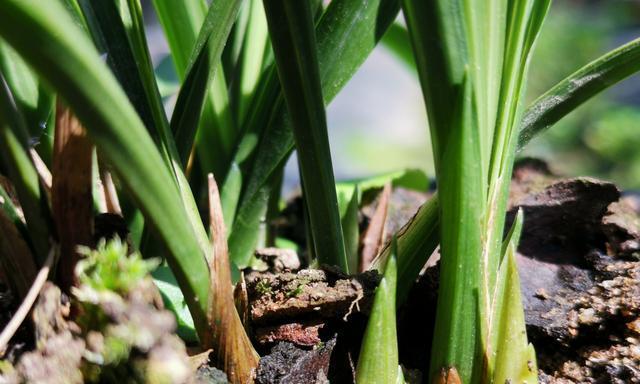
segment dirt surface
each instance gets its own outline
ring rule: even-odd
[[[537,351],[541,383],[621,383],[640,382],[640,346],[638,342],[640,318],[640,263],[637,258],[640,235],[638,215],[626,200],[620,200],[620,193],[613,184],[587,178],[557,180],[545,167],[532,167],[528,163],[526,168],[516,168],[510,204],[512,217],[518,208],[523,209],[525,220],[518,255],[518,261],[528,334]]]
[[[302,270],[295,273],[282,273],[278,274],[254,272],[247,274],[246,283],[248,295],[252,334],[255,344],[263,354],[258,371],[257,383],[301,383],[352,382],[361,340],[366,324],[366,317],[371,307],[374,291],[380,278],[375,271],[349,277],[331,268],[320,270]]]
[[[75,290],[73,299],[81,302],[78,316],[72,322],[69,318],[70,302],[55,284],[47,283],[41,292],[32,314],[35,337],[35,349],[9,360],[5,360],[0,381],[7,384],[20,383],[59,384],[116,382],[125,377],[132,383],[153,382],[166,382],[184,384],[208,383],[212,382],[221,383],[227,381],[210,381],[211,375],[205,373],[197,375],[190,363],[184,344],[175,334],[175,318],[170,312],[160,309],[154,304],[157,291],[152,281],[148,278],[136,284],[126,296],[117,295],[112,292],[98,291],[83,285]]]
[[[361,312],[367,313],[371,305],[373,293],[379,279],[377,272],[373,271],[352,277],[347,276],[335,271],[306,269],[295,273],[283,273],[279,274],[254,272],[247,275],[246,280],[248,294],[250,305],[250,316],[253,325],[274,324],[292,321],[296,319],[315,318],[337,319],[346,318],[352,313]]]
[[[256,384],[270,384],[274,383],[287,384],[322,384],[329,383],[328,374],[332,353],[337,341],[333,339],[328,342],[313,349],[308,350],[300,349],[291,343],[281,342],[274,346],[271,353],[261,359],[256,376]]]
[[[562,384],[585,383],[640,383],[640,263],[637,245],[640,239],[636,196],[620,198],[618,189],[612,184],[589,178],[561,179],[553,175],[545,164],[537,160],[527,159],[515,168],[510,197],[510,219],[520,207],[524,212],[524,226],[517,257],[520,275],[528,334],[537,351],[541,382]],[[404,367],[421,369],[429,361],[439,276],[437,265],[426,270],[412,290],[405,305],[400,309],[398,326],[400,359]]]
[[[305,321],[269,326],[264,326],[256,328],[254,334],[256,341],[262,345],[269,345],[281,341],[288,341],[298,346],[311,347],[318,345],[322,342],[321,333],[325,327],[325,321],[315,319],[313,320]]]
[[[633,194],[622,195],[613,184],[590,178],[562,179],[552,173],[545,162],[526,158],[515,167],[510,196],[506,230],[519,209],[524,212],[524,225],[517,256],[528,335],[537,350],[540,383],[559,384],[596,383],[640,383],[640,198]],[[375,271],[349,277],[332,268],[298,270],[304,262],[293,252],[267,248],[257,251],[256,256],[267,266],[267,271],[245,271],[242,287],[241,313],[256,348],[262,356],[256,375],[256,383],[352,383],[362,337],[375,290],[380,278]],[[170,365],[178,383],[227,383],[225,373],[205,365],[183,371],[175,369],[190,364],[184,347],[174,334],[175,324],[173,318],[156,306],[152,291],[138,290],[139,294],[125,299],[102,298],[94,304],[101,310],[103,327],[97,331],[81,321],[68,321],[68,300],[50,285],[42,294],[34,312],[35,349],[19,358],[9,357],[15,364],[15,371],[8,377],[16,382],[28,377],[31,382],[80,382],[87,374],[91,357],[105,356],[110,347],[106,341],[114,338],[126,344],[129,352],[123,364],[111,368],[114,375],[130,372],[165,372]],[[423,272],[398,314],[398,334],[400,361],[411,383],[424,382],[422,370],[429,360],[439,280],[436,264]],[[384,234],[392,234],[408,220],[429,195],[396,188],[390,195]],[[294,202],[284,217],[277,220],[280,233],[287,232],[302,245],[304,234],[301,217]],[[376,196],[370,195],[360,213],[360,225],[365,228],[379,204]],[[0,290],[0,321],[6,321],[14,304],[7,290]],[[111,217],[104,217],[100,223],[104,233],[120,233],[121,225]]]

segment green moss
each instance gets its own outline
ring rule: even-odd
[[[81,284],[89,287],[98,292],[112,291],[124,296],[157,266],[157,260],[145,260],[136,252],[128,255],[127,245],[118,238],[107,242],[101,241],[95,250],[85,247],[79,247],[79,252],[85,257],[76,265],[76,274],[79,278]]]
[[[256,291],[262,295],[267,295],[272,293],[272,288],[269,283],[269,282],[265,280],[260,280],[256,285]]]
[[[303,291],[304,286],[306,286],[306,283],[299,283],[295,288],[290,290],[286,292],[286,297],[290,298],[299,296]]]

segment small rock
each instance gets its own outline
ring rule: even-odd
[[[317,312],[324,318],[340,318],[356,312],[362,312],[367,313],[371,305],[375,289],[380,279],[378,272],[372,271],[351,277],[335,275],[328,271],[307,269],[294,273],[283,273],[277,274],[253,272],[247,275],[246,281],[250,307],[250,316],[253,324],[272,324],[281,322],[290,323],[297,318]]]
[[[262,248],[255,251],[255,256],[267,264],[270,272],[276,273],[286,271],[297,271],[301,265],[297,252],[291,249],[271,248]]]
[[[549,294],[547,292],[544,288],[538,288],[540,289],[536,290],[535,295],[538,298],[543,299],[541,300],[546,300],[550,298]]]

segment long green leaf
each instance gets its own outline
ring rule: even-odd
[[[206,254],[208,240],[188,184],[179,164],[177,148],[172,136],[156,82],[145,37],[140,6],[137,0],[128,0],[125,7],[119,8],[115,1],[82,1],[81,5],[95,43],[106,50],[107,61],[115,74],[157,145],[160,149],[164,159],[174,174],[176,183],[180,191],[183,202],[187,210],[194,231],[198,236],[201,247]],[[149,240],[142,243],[141,251],[147,253]],[[151,239],[147,233],[144,239]]]
[[[206,91],[214,75],[217,64],[220,60],[224,46],[232,26],[236,19],[242,0],[218,0],[211,5],[197,39],[194,50],[188,64],[187,73],[179,94],[171,121],[171,126],[175,136],[181,161],[184,165],[190,153],[195,137],[200,115],[203,109]],[[223,77],[223,72],[217,76]]]
[[[429,123],[434,149],[434,159],[436,170],[440,169],[442,145],[447,134],[456,105],[451,100],[456,100],[457,92],[456,88],[460,86],[468,59],[468,53],[464,38],[465,34],[462,11],[462,0],[440,0],[434,1],[404,0],[402,4],[413,46],[428,113]]]
[[[495,363],[488,338],[492,328],[490,316],[501,253],[501,244],[509,183],[515,149],[530,53],[549,6],[549,0],[525,0],[476,2],[469,0],[424,2],[416,0],[404,0],[403,7],[412,40],[429,118],[440,194],[441,250],[440,286],[429,377],[434,379],[443,368],[454,367],[464,382],[473,383],[487,382],[488,376],[484,368]],[[525,332],[523,327],[516,332]]]
[[[148,47],[140,0],[126,0],[126,6],[121,3],[120,12],[126,28],[129,41],[132,50],[139,70],[147,99],[150,105],[162,143],[176,178],[183,202],[187,210],[194,231],[205,254],[208,254],[208,239],[199,214],[197,205],[186,176],[182,171],[178,149],[172,135],[164,109]]]
[[[264,11],[263,2],[258,0],[252,0],[247,4],[249,13],[243,45],[240,57],[238,72],[236,74],[239,78],[237,82],[238,86],[237,93],[237,113],[236,120],[242,126],[246,114],[264,71],[264,64],[265,58],[269,49],[269,42],[266,18]]]
[[[51,129],[47,123],[53,115],[54,96],[38,78],[14,50],[6,43],[0,41],[0,70],[6,81],[18,109],[24,118],[25,125],[31,141],[36,143],[34,147],[48,165],[51,157],[52,139],[53,135],[46,131]]]
[[[240,58],[242,51],[249,20],[251,8],[251,4],[256,0],[251,0],[247,2],[244,2],[240,10],[237,20],[232,29],[228,43],[225,47],[222,60],[222,65],[224,69],[227,82],[230,82],[237,78]]]
[[[202,169],[202,177],[212,170],[218,179],[224,178],[230,162],[230,155],[235,135],[235,128],[231,116],[227,91],[227,87],[221,64],[217,62],[215,71],[221,76],[214,76],[209,86],[203,110],[200,119],[199,127],[196,134],[197,155],[200,160]],[[153,4],[168,42],[178,76],[184,80],[187,74],[199,33],[207,14],[207,3],[203,0],[182,1],[166,0],[153,0]],[[184,131],[184,135],[189,139],[193,133]],[[188,143],[180,144],[181,148],[189,147]],[[215,48],[212,44],[209,48]]]
[[[517,143],[518,131],[522,114],[531,51],[550,5],[550,0],[524,0],[511,3],[507,15],[507,35],[505,39],[504,60],[502,83],[495,129],[492,133],[491,163],[489,167],[489,183],[488,202],[483,221],[483,237],[482,272],[484,281],[481,294],[480,316],[485,322],[481,326],[484,341],[491,328],[486,321],[489,316],[491,303],[496,299],[493,292],[502,258],[502,242],[510,182]],[[485,343],[485,349],[490,347]]]
[[[359,258],[358,250],[360,238],[358,217],[359,213],[359,197],[360,193],[357,183],[350,197],[342,204],[346,206],[341,216],[341,221],[344,237],[346,255],[348,267],[348,273],[352,274],[357,273]]]
[[[0,3],[0,35],[10,43],[40,75],[54,87],[71,107],[85,125],[91,138],[109,161],[129,192],[136,200],[148,221],[152,223],[170,252],[168,260],[177,278],[193,316],[199,333],[205,332],[209,278],[205,256],[194,231],[173,176],[155,147],[143,124],[115,79],[100,58],[94,47],[58,2],[54,1],[45,3],[35,0],[8,0]]]
[[[161,136],[163,145],[166,146],[169,153],[172,159],[176,158],[177,152],[170,133],[169,125],[164,108],[162,100],[158,87],[153,66],[151,59],[144,27],[145,27],[141,7],[140,0],[126,0],[127,7],[121,6],[120,12],[122,16],[133,55],[135,59],[143,86],[146,98],[149,104],[157,130]]]
[[[147,52],[141,53],[142,48],[146,51],[146,45],[135,50],[131,42],[117,2],[111,1],[82,1],[81,5],[86,20],[91,20],[88,24],[91,34],[96,45],[105,49],[107,62],[144,123],[158,147],[166,145],[167,137],[169,133],[167,120],[159,93],[156,86],[154,73],[149,61],[144,58],[149,56]]]
[[[478,226],[485,208],[486,177],[483,173],[483,154],[486,150],[481,139],[483,125],[479,124],[473,78],[477,69],[472,67],[468,73],[469,52],[465,27],[465,16],[462,0],[425,2],[418,0],[404,0],[403,10],[411,37],[428,114],[438,183],[440,208],[440,251],[441,255],[440,280],[434,337],[428,381],[432,379],[445,367],[455,367],[464,383],[474,383],[474,367],[478,357],[480,334],[478,327],[482,276],[479,259],[482,252],[482,238]]]
[[[396,293],[397,269],[395,245],[392,245],[393,251],[387,262],[383,278],[376,289],[373,305],[363,339],[356,371],[356,383],[369,384],[388,384],[397,382],[399,373],[398,349],[396,327]]]
[[[334,0],[329,4],[316,28],[316,32],[322,92],[325,104],[329,103],[344,86],[368,56],[399,12],[399,0],[373,0],[365,2],[357,2],[350,0]],[[244,266],[248,261],[255,243],[252,237],[259,225],[261,208],[267,202],[269,181],[275,171],[284,166],[294,144],[293,136],[289,127],[290,121],[280,98],[278,89],[269,88],[264,91],[273,102],[272,113],[267,112],[265,118],[253,120],[258,124],[268,124],[260,129],[249,126],[244,129],[252,134],[246,141],[253,142],[249,149],[241,148],[237,155],[242,160],[247,159],[247,153],[252,154],[245,164],[245,179],[237,217],[230,238],[230,253],[233,260],[240,266]]]
[[[521,149],[534,137],[543,132],[579,106],[598,94],[640,70],[640,37],[605,54],[581,68],[554,86],[533,102],[524,113],[518,145]]]
[[[314,243],[314,252],[320,263],[339,266],[346,272],[348,269],[339,212],[329,145],[326,119],[315,46],[315,37],[312,13],[308,2],[293,0],[267,0],[265,6],[271,41],[273,46],[280,80],[291,118],[301,172],[302,180]]]
[[[489,337],[492,342],[493,350],[489,350],[490,358],[488,359],[487,374],[491,377],[494,383],[513,382],[524,383],[537,383],[536,355],[532,345],[528,343],[526,336],[524,314],[520,291],[520,284],[515,256],[519,236],[522,225],[522,212],[519,212],[515,223],[505,243],[505,257],[499,270],[494,301],[491,316],[491,326]]]
[[[483,195],[478,132],[473,116],[471,83],[467,82],[465,87],[461,89],[457,104],[459,109],[453,111],[454,121],[442,149],[440,163],[448,165],[438,171],[441,226],[441,251],[440,280],[432,356],[430,377],[434,377],[442,367],[455,366],[463,381],[471,383],[478,342],[478,294],[481,282],[480,267],[478,260],[481,253],[481,234],[478,227],[484,207],[483,201],[478,197]]]
[[[187,157],[192,148],[194,137],[198,132],[198,123],[206,128],[198,133],[207,136],[201,146],[207,149],[198,152],[211,155],[210,147],[229,146],[227,137],[234,128],[227,118],[230,112],[225,112],[228,103],[226,86],[223,74],[214,77],[216,67],[208,64],[220,65],[220,56],[232,25],[235,21],[242,0],[220,0],[211,6],[206,16],[186,69],[187,75],[179,94],[171,121],[171,129],[176,136],[175,148],[171,146],[172,163],[186,208],[204,254],[208,255],[208,239],[202,223],[194,197],[181,167],[186,166]],[[205,105],[203,119],[199,119],[202,110],[207,88],[209,88],[211,103]],[[227,165],[225,152],[213,153],[213,156],[224,160],[222,164]],[[198,78],[204,69],[211,71],[205,79]],[[217,125],[209,124],[214,120],[225,125],[215,131]],[[211,161],[209,166],[204,168],[205,173],[216,166]],[[221,177],[226,175],[227,169],[217,170]],[[210,137],[218,132],[220,137]],[[202,85],[195,85],[202,79]],[[129,0],[130,3],[138,0]],[[174,7],[179,5],[174,2]]]
[[[29,153],[28,135],[23,118],[14,101],[4,77],[0,73],[0,156],[2,156],[4,165],[8,168],[8,175],[14,186],[24,213],[31,242],[34,248],[37,263],[43,263],[47,256],[50,246],[50,236],[48,223],[49,213],[40,186],[38,175]]]
[[[530,140],[540,134],[588,100],[640,70],[640,39],[636,39],[604,55],[583,67],[553,87],[529,106],[524,115],[518,140],[519,149],[524,148]],[[427,209],[423,206],[412,221],[405,226],[398,235],[398,242],[402,257],[398,260],[399,268],[398,302],[402,303],[404,294],[413,284],[418,273],[437,246],[439,240],[434,237],[432,242],[425,241],[428,236],[422,237],[426,233],[437,233],[439,225],[437,215],[431,212],[437,212],[437,201],[432,199],[426,204],[433,205],[433,209]],[[407,244],[421,244],[410,250],[402,248],[406,238]],[[412,260],[412,266],[406,269],[402,267],[404,260]]]

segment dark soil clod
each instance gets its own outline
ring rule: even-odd
[[[311,350],[302,349],[291,343],[281,342],[274,346],[270,354],[261,358],[256,377],[256,384],[323,384],[328,383],[329,365],[333,351],[337,340],[333,339]]]
[[[640,314],[640,263],[634,256],[638,249],[638,218],[633,209],[619,202],[620,194],[613,184],[587,178],[556,180],[546,168],[526,167],[515,171],[510,204],[512,218],[518,208],[523,208],[525,220],[518,253],[518,261],[528,333],[537,350],[541,383],[619,383],[640,382],[640,347],[636,327]]]
[[[524,210],[524,225],[517,257],[528,336],[536,348],[541,383],[566,384],[589,383],[640,383],[640,261],[637,254],[638,228],[638,209],[627,201],[612,184],[589,178],[559,179],[550,172],[546,164],[534,159],[527,159],[516,166],[512,183],[506,229],[520,207]],[[429,360],[438,288],[438,265],[427,269],[418,281],[399,313],[399,346],[401,363],[406,367],[422,369]]]

